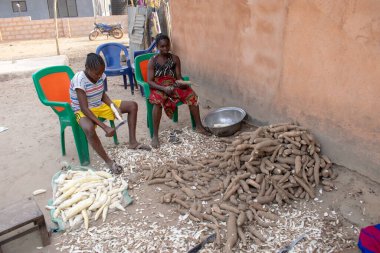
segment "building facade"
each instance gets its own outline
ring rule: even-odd
[[[0,3],[0,18],[8,18],[26,16],[30,16],[32,20],[38,20],[45,19],[54,18],[54,0],[28,0],[22,1],[6,0],[2,0]],[[58,17],[62,18],[75,17],[90,17],[95,15],[102,16],[106,16],[110,15],[110,8],[111,10],[110,0],[57,0],[57,7]]]

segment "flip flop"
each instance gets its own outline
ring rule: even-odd
[[[141,143],[139,144],[134,148],[130,148],[130,149],[137,150],[142,150],[151,151],[151,147],[148,145]]]
[[[114,161],[112,165],[109,169],[110,169],[112,174],[118,175],[122,173],[124,170],[121,166]]]

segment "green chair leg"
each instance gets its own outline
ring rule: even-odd
[[[147,100],[146,99],[147,103],[146,101],[147,107],[147,122],[150,134],[151,139],[153,136],[153,105]]]
[[[177,123],[178,121],[178,106],[176,106],[176,108],[173,114],[173,119],[172,117],[173,122]]]
[[[61,125],[61,132],[60,130],[61,134],[60,132],[61,144],[62,156],[65,156],[66,155],[65,144],[65,127]]]
[[[196,127],[195,119],[194,118],[191,112],[190,113],[191,122],[192,128],[193,129],[197,128]]]
[[[116,131],[113,137],[115,145],[118,145],[119,144],[117,136],[117,135]],[[112,128],[115,128],[115,125],[113,120],[110,120],[110,124]]]
[[[76,146],[80,163],[83,166],[90,164],[89,150],[88,146],[88,142],[84,132],[83,131],[80,127],[80,126],[76,124],[77,125],[72,126],[73,133]]]

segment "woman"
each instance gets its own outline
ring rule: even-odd
[[[159,54],[150,59],[148,65],[148,82],[151,88],[151,92],[149,100],[153,105],[153,132],[152,147],[157,148],[160,146],[158,135],[158,131],[162,113],[162,107],[164,108],[166,115],[170,118],[172,118],[177,104],[180,101],[189,105],[189,109],[196,122],[196,131],[202,134],[209,135],[203,126],[200,117],[198,102],[198,97],[192,89],[187,85],[180,82],[182,80],[180,60],[178,56],[170,53],[170,40],[168,36],[160,34],[156,38],[156,43]]]

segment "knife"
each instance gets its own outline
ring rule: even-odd
[[[209,236],[204,240],[189,251],[187,252],[190,253],[196,253],[200,251],[207,243],[211,243],[215,241],[216,237],[216,233],[213,233],[213,234]]]
[[[305,238],[306,238],[305,234],[302,235],[294,240],[288,245],[280,249],[277,253],[287,253],[291,251],[295,246],[296,244]]]
[[[116,131],[120,126],[124,125],[127,121],[128,120],[124,120],[118,124],[115,128]]]

